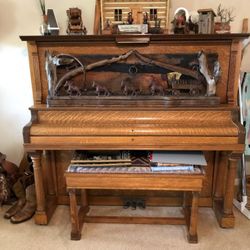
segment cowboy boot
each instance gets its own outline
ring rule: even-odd
[[[12,190],[13,190],[15,194],[18,199],[18,201],[11,207],[5,212],[4,217],[4,218],[9,219],[19,211],[22,209],[26,202],[26,195],[25,190],[20,180],[19,180],[13,185]]]
[[[15,215],[10,218],[11,223],[13,223],[15,224],[23,222],[30,219],[35,214],[36,208],[36,199],[35,190],[35,186],[34,184],[29,186],[26,189],[26,202],[23,208],[16,213]]]

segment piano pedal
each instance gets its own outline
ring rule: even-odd
[[[132,210],[136,210],[137,205],[137,201],[136,200],[132,200],[131,207]]]
[[[131,200],[127,199],[123,201],[123,208],[126,209],[130,207],[131,205]]]
[[[146,207],[145,200],[141,199],[139,199],[138,201],[137,199],[137,204],[138,208],[143,209],[147,208]]]

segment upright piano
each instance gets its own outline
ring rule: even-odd
[[[31,121],[23,128],[24,148],[31,156],[33,161],[37,202],[35,220],[36,224],[48,224],[57,204],[68,204],[64,173],[75,150],[136,150],[203,151],[207,161],[205,181],[200,200],[200,206],[207,206],[213,208],[220,226],[226,228],[234,227],[235,219],[233,213],[234,183],[237,170],[237,162],[244,149],[244,128],[239,122],[239,111],[237,99],[242,40],[248,37],[248,34],[210,34],[208,35],[138,35],[62,36],[21,36],[21,40],[27,42],[34,104],[31,108]],[[138,195],[133,191],[125,191],[89,190],[90,204],[101,205],[115,205],[122,204],[122,197],[129,194]],[[138,194],[145,197],[147,205],[178,205],[182,199],[175,193],[147,191]]]

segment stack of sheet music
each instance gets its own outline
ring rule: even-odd
[[[141,157],[138,152],[128,151],[99,152],[76,151],[74,156],[68,168],[68,172],[80,173],[84,172],[85,173],[119,173],[150,173],[154,172],[161,173],[171,172],[178,173],[193,173],[201,170],[196,166],[202,166],[207,165],[205,158],[202,152],[195,152],[161,151],[143,152]]]
[[[153,151],[150,155],[150,160],[151,170],[154,172],[183,172],[181,171],[188,172],[194,172],[195,170],[195,166],[203,166],[207,165],[205,158],[202,152],[193,152],[172,151],[174,152],[168,151]]]

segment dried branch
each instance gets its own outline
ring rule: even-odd
[[[39,0],[41,10],[43,15],[46,15],[45,0]]]
[[[221,21],[222,22],[226,23],[230,23],[230,22],[234,21],[235,17],[236,16],[231,15],[233,14],[233,9],[229,9],[223,8],[221,4],[220,3],[217,9],[217,16],[219,16]]]

